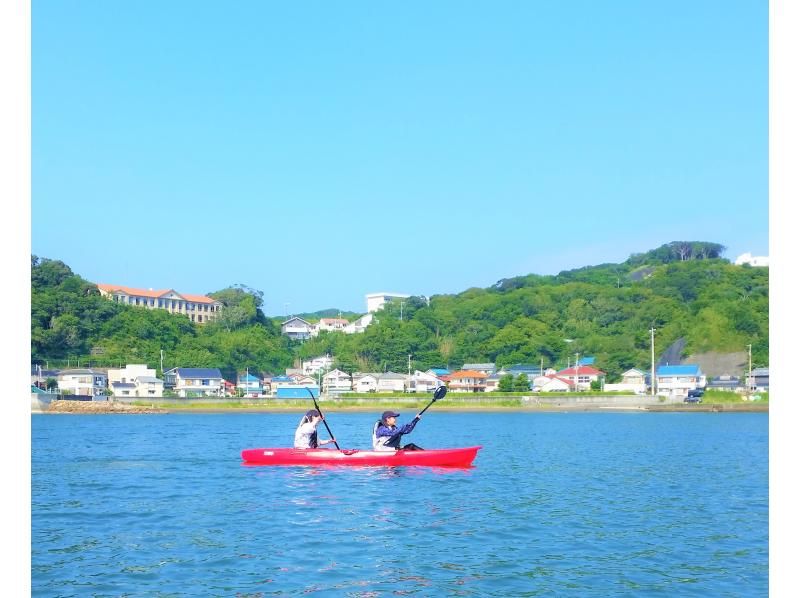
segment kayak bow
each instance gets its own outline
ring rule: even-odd
[[[465,467],[471,464],[481,446],[460,448],[423,450],[416,451],[402,450],[390,452],[352,449],[348,450],[279,448],[263,448],[245,449],[240,453],[245,464],[262,465],[336,465],[359,466],[434,466]]]

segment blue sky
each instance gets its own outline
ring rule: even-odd
[[[754,1],[474,2],[129,2],[84,0],[76,3],[38,1],[31,6],[31,250],[36,255],[66,261],[80,276],[95,281],[204,294],[239,282],[263,291],[268,316],[335,308],[364,312],[366,293],[386,291],[431,295],[489,286],[502,278],[617,261],[676,239],[722,242],[730,259],[743,252],[768,255],[768,4]]]

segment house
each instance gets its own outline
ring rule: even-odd
[[[306,375],[316,375],[318,372],[330,370],[333,366],[334,358],[329,355],[323,355],[309,360],[303,361],[301,369],[302,373]]]
[[[59,370],[43,369],[41,365],[33,365],[31,368],[31,384],[41,389],[45,389],[48,379],[53,379],[57,380],[59,372]]]
[[[360,393],[377,392],[379,374],[375,373],[354,373],[352,377],[353,383],[352,381],[353,390]]]
[[[377,385],[377,392],[405,392],[408,383],[406,375],[395,373],[390,371],[379,375]]]
[[[362,316],[351,323],[347,324],[344,329],[345,334],[363,333],[368,326],[372,323],[374,317],[372,313],[369,313]]]
[[[605,391],[629,392],[633,392],[637,394],[646,394],[648,387],[649,376],[644,372],[636,368],[632,368],[621,374],[621,382],[617,383],[605,383],[603,389]]]
[[[318,323],[316,329],[317,334],[323,331],[332,332],[336,331],[343,332],[349,323],[348,320],[340,318],[321,318]]]
[[[667,365],[659,366],[656,370],[656,387],[659,394],[678,397],[684,397],[688,395],[688,391],[705,387],[706,383],[706,377],[701,371],[699,365],[689,364],[683,365]]]
[[[60,394],[68,394],[93,397],[98,396],[104,396],[107,385],[107,374],[101,370],[76,368],[63,370],[58,375],[58,388]]]
[[[557,377],[567,380],[575,386],[576,390],[581,391],[590,390],[592,382],[598,382],[600,378],[605,376],[605,372],[599,370],[591,366],[573,366],[556,372]]]
[[[409,392],[432,392],[439,386],[444,385],[438,377],[427,372],[423,372],[419,370],[416,370],[411,376],[409,386]]]
[[[149,309],[162,309],[172,313],[185,314],[192,322],[205,323],[217,319],[223,306],[221,302],[203,295],[192,295],[178,292],[172,289],[155,290],[151,289],[143,289],[102,283],[98,283],[97,287],[101,295],[115,302],[125,305],[145,307]]]
[[[114,397],[136,397],[136,384],[132,382],[124,382],[117,381],[109,383],[111,390]]]
[[[449,389],[454,392],[485,392],[486,388],[486,380],[490,374],[482,371],[464,369],[455,372],[450,375]]]
[[[706,390],[715,390],[738,391],[742,386],[742,382],[738,377],[729,375],[721,375],[707,381]]]
[[[310,323],[303,319],[298,317],[292,317],[281,324],[281,334],[286,336],[293,340],[306,340],[311,337],[315,327]]]
[[[237,376],[236,390],[241,392],[243,397],[249,397],[253,398],[261,396],[263,393],[263,387],[260,378],[248,372]]]
[[[467,370],[476,371],[484,373],[488,376],[496,372],[497,370],[495,363],[465,363],[461,369],[463,371]]]
[[[575,390],[575,384],[570,380],[553,375],[546,377],[549,379],[545,383],[538,386],[540,392],[567,392]]]
[[[508,373],[502,370],[487,377],[485,381],[485,392],[492,392],[497,391],[499,386],[499,382],[502,377]]]
[[[306,399],[313,395],[314,398],[318,398],[320,394],[320,388],[314,379],[308,376],[296,375],[290,376],[276,376],[271,379],[270,384],[272,395],[276,398],[302,398]]]
[[[445,368],[431,368],[425,372],[438,378],[441,378],[441,376],[449,375],[450,373],[449,369]]]
[[[533,379],[534,377],[542,374],[543,370],[540,365],[530,364],[515,364],[502,369],[504,372],[510,374],[516,378],[521,374],[525,374],[529,379]]]
[[[401,301],[410,297],[410,295],[406,294],[379,292],[365,295],[366,301],[367,312],[372,313],[381,309],[388,303],[397,301]]]
[[[228,397],[232,397],[236,395],[236,386],[233,382],[223,379],[222,384],[222,392],[223,396]]]
[[[769,367],[761,367],[759,368],[754,368],[751,373],[749,379],[751,390],[758,392],[769,392]]]
[[[322,377],[322,384],[323,392],[328,395],[334,395],[352,391],[352,379],[350,375],[338,369],[333,369]]]
[[[223,392],[223,378],[218,368],[180,368],[175,368],[175,390],[180,397],[221,396]]]
[[[138,376],[143,376],[156,377],[156,370],[153,368],[148,368],[146,364],[126,364],[125,368],[109,368],[107,373],[109,385],[117,382],[128,383],[134,382]]]

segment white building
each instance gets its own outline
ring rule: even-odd
[[[294,340],[306,340],[314,334],[315,328],[312,324],[299,317],[292,317],[281,324],[281,334],[285,335]]]
[[[175,368],[175,390],[180,397],[211,396],[222,396],[223,392],[223,378],[218,368]]]
[[[344,327],[344,331],[346,334],[363,333],[367,327],[371,324],[374,317],[372,313],[368,313],[352,322],[348,324]]]
[[[633,392],[639,394],[645,394],[648,387],[646,374],[640,370],[632,368],[622,374],[620,383],[605,383],[603,390],[606,391]]]
[[[325,355],[317,357],[302,362],[302,366],[301,370],[304,375],[315,375],[321,371],[325,371],[330,370],[333,366],[334,358],[329,355]]]
[[[411,377],[409,389],[410,392],[430,392],[434,390],[439,386],[443,385],[442,381],[434,375],[427,372],[416,370]]]
[[[350,375],[338,369],[334,369],[322,377],[322,386],[323,392],[329,395],[334,395],[352,391],[352,380]]]
[[[380,375],[378,379],[377,388],[377,392],[405,392],[407,384],[407,376],[405,375],[392,372],[387,372]]]
[[[133,383],[138,376],[156,377],[156,370],[152,368],[148,368],[146,364],[127,364],[125,368],[115,369],[108,369],[108,380],[109,384],[118,383]]]
[[[754,267],[769,267],[769,258],[766,256],[753,256],[748,252],[737,257],[734,263],[736,265],[741,265],[748,264]]]
[[[382,293],[374,293],[365,295],[366,299],[367,312],[370,313],[376,312],[384,307],[386,303],[407,299],[411,296],[407,294],[380,292]]]
[[[98,396],[103,395],[107,385],[107,376],[103,371],[88,369],[69,369],[61,371],[58,376],[58,385],[59,393],[87,396]]]
[[[353,388],[355,392],[364,393],[377,391],[379,374],[363,373],[353,374]]]

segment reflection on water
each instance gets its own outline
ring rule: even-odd
[[[238,453],[243,447],[275,445],[294,428],[294,415],[94,416],[34,416],[32,426],[32,582],[34,595],[263,595],[312,593],[325,595],[374,596],[393,594],[501,596],[535,594],[607,595],[674,594],[761,596],[767,593],[767,416],[760,414],[432,414],[413,434],[422,446],[441,446],[439,438],[463,438],[484,446],[471,469],[408,467],[243,467]],[[367,414],[335,414],[342,434],[367,428],[373,418]]]

